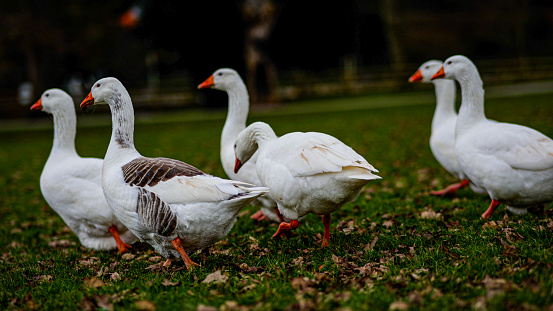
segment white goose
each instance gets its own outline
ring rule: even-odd
[[[59,89],[49,89],[43,93],[40,99],[32,106],[30,110],[41,110],[53,115],[54,127],[54,135],[53,146],[40,178],[40,186],[42,194],[47,202],[62,218],[69,227],[78,237],[82,245],[88,248],[100,250],[108,250],[118,248],[120,253],[126,251],[130,244],[135,242],[136,238],[115,216],[105,200],[102,190],[101,177],[103,160],[95,158],[81,158],[77,153],[75,148],[76,122],[75,108],[72,98],[65,92]]]
[[[298,218],[310,213],[323,216],[324,232],[323,247],[329,246],[330,222],[330,214],[346,203],[355,200],[359,194],[363,186],[372,180],[381,178],[371,172],[378,172],[374,167],[352,149],[334,137],[325,134],[313,132],[304,133],[298,132],[290,133],[278,138],[268,123],[254,122],[240,133],[235,142],[236,161],[234,170],[238,171],[259,148],[256,166],[257,173],[263,185],[269,187],[269,194],[276,203],[281,214],[291,220],[290,223],[282,222],[278,230],[273,236],[277,236],[298,227]]]
[[[170,264],[171,260],[183,259],[187,269],[197,265],[187,255],[186,250],[194,250],[204,248],[222,239],[231,229],[240,210],[256,198],[266,193],[268,189],[251,185],[241,182],[223,179],[206,174],[191,165],[172,159],[143,157],[134,147],[134,112],[130,96],[120,81],[115,78],[105,78],[96,82],[81,105],[83,109],[94,104],[108,104],[112,114],[112,136],[104,160],[102,181],[105,197],[116,215],[138,238],[149,243],[162,255],[168,259],[164,265]]]
[[[234,172],[235,157],[234,152],[234,142],[239,133],[246,128],[246,120],[248,116],[249,108],[249,98],[247,88],[240,76],[235,70],[227,68],[217,69],[209,78],[199,85],[197,89],[211,88],[227,92],[228,96],[228,114],[222,132],[220,146],[220,155],[223,168],[229,178],[257,185],[261,184],[260,180],[256,173],[255,166],[257,156],[257,152],[253,155],[249,162],[244,165],[238,173]],[[260,211],[251,216],[252,219],[260,220],[266,217],[276,222],[282,222],[284,220],[278,211],[276,203],[267,195],[263,195],[251,203],[254,205],[260,207]]]
[[[444,78],[457,80],[461,86],[462,96],[462,102],[456,126],[456,140],[455,149],[459,165],[473,183],[487,191],[492,201],[489,207],[482,216],[485,219],[489,218],[497,206],[501,203],[506,204],[508,209],[517,214],[525,213],[528,207],[543,205],[553,201],[553,140],[533,129],[515,124],[495,122],[486,119],[484,111],[484,92],[481,78],[475,65],[465,56],[457,55],[447,59],[441,69],[431,79]]]
[[[431,60],[422,64],[416,72],[409,78],[409,82],[414,83],[433,83],[435,87],[436,101],[436,107],[432,121],[430,141],[430,148],[437,161],[450,173],[461,180],[461,182],[451,185],[441,190],[429,192],[434,195],[443,195],[454,194],[460,189],[470,184],[471,188],[476,192],[482,194],[486,194],[485,190],[479,188],[469,181],[465,174],[462,171],[457,161],[455,153],[455,127],[457,118],[457,114],[455,110],[455,102],[456,90],[455,81],[439,79],[440,80],[431,80],[431,77],[442,67],[443,63],[437,60]]]

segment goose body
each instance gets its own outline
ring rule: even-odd
[[[500,203],[504,203],[512,211],[518,214],[525,213],[528,207],[544,205],[553,201],[553,140],[534,129],[519,125],[508,123],[496,122],[486,119],[484,111],[484,92],[481,79],[475,65],[467,57],[456,55],[446,60],[442,68],[434,75],[432,79],[441,78],[454,79],[459,82],[463,96],[456,127],[456,136],[455,151],[459,165],[471,181],[488,193],[493,202],[481,217],[489,218],[494,210]]]
[[[436,108],[432,120],[430,142],[429,140],[431,150],[434,156],[441,166],[454,176],[461,180],[461,182],[451,185],[442,190],[430,192],[434,195],[444,195],[454,193],[461,188],[470,184],[471,188],[476,192],[482,194],[486,193],[483,189],[479,188],[469,181],[466,175],[458,164],[455,152],[455,128],[457,120],[457,114],[455,110],[455,104],[456,90],[455,81],[445,79],[431,80],[431,77],[442,67],[443,63],[437,60],[431,60],[422,64],[416,72],[409,78],[409,82],[414,83],[433,83],[435,87],[436,101]]]
[[[95,83],[89,95],[80,106],[84,108],[96,103],[110,105],[113,125],[111,140],[104,161],[102,183],[105,197],[116,215],[137,237],[153,246],[158,252],[169,260],[178,260],[182,258],[188,268],[195,265],[185,252],[204,248],[224,238],[235,222],[239,211],[257,197],[266,193],[268,189],[237,181],[223,179],[209,175],[194,167],[181,161],[165,158],[148,158],[141,155],[134,146],[134,112],[130,96],[120,81],[114,78],[104,78]]]
[[[126,250],[129,245],[135,242],[136,238],[116,217],[103,196],[101,179],[103,160],[95,158],[83,158],[78,155],[75,148],[76,122],[75,108],[72,98],[65,92],[59,89],[49,89],[43,93],[40,100],[32,106],[30,110],[41,110],[53,115],[54,123],[54,139],[53,146],[40,178],[40,186],[42,194],[47,202],[62,218],[67,225],[78,237],[82,245],[88,248],[100,250],[109,250],[119,248],[120,253]]]
[[[235,170],[239,170],[243,163],[247,162],[252,154],[258,149],[258,155],[256,165],[257,173],[263,185],[268,187],[271,198],[277,203],[279,211],[286,217],[291,219],[290,224],[282,222],[275,236],[298,226],[297,219],[309,213],[323,216],[323,221],[325,225],[325,235],[322,246],[328,246],[329,239],[330,214],[338,209],[346,203],[356,199],[364,185],[370,181],[381,178],[373,173],[378,171],[352,149],[334,137],[322,133],[310,132],[306,133],[298,132],[290,133],[278,138],[268,124],[261,122],[255,122],[241,132],[236,140],[235,152],[236,156]]]
[[[222,132],[220,146],[220,153],[221,161],[224,171],[230,179],[241,181],[256,185],[260,185],[261,183],[255,168],[257,153],[253,155],[249,162],[244,164],[240,171],[236,173],[234,171],[235,158],[234,149],[234,142],[239,133],[246,128],[246,122],[249,110],[249,96],[246,86],[240,76],[235,70],[228,68],[222,68],[215,71],[211,76],[198,86],[199,89],[210,88],[216,89],[227,92],[228,96],[228,114]],[[260,212],[256,213],[252,218],[259,220],[266,217],[271,220],[277,222],[283,221],[282,216],[278,214],[276,209],[277,205],[268,195],[262,195],[251,203],[260,208]]]

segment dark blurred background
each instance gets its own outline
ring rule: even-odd
[[[317,0],[167,1],[127,0],[115,1],[39,1],[0,1],[0,115],[4,118],[28,116],[28,104],[34,103],[45,89],[55,87],[69,91],[79,103],[98,78],[115,75],[131,92],[135,106],[150,109],[226,106],[226,95],[222,92],[197,91],[195,87],[220,67],[235,68],[247,83],[254,104],[282,102],[303,98],[409,90],[413,88],[405,82],[422,62],[431,59],[444,59],[455,54],[464,54],[476,62],[487,85],[553,79],[553,0],[493,0],[489,1],[381,0],[373,1],[351,0]]]

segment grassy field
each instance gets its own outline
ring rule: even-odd
[[[57,215],[45,202],[40,192],[39,177],[51,147],[52,129],[0,133],[0,309],[58,309],[219,310],[376,310],[513,309],[522,310],[553,309],[553,220],[551,210],[539,215],[513,216],[500,207],[487,223],[479,217],[490,201],[465,188],[456,197],[438,198],[427,195],[430,190],[443,187],[455,181],[433,158],[428,145],[433,104],[272,116],[267,113],[250,116],[249,122],[260,120],[270,123],[278,135],[293,131],[319,131],[333,135],[354,148],[379,170],[383,179],[369,183],[356,201],[333,213],[330,248],[320,249],[323,228],[320,218],[313,215],[306,216],[290,239],[271,239],[278,225],[273,223],[253,221],[248,217],[256,211],[252,206],[245,208],[230,234],[217,244],[190,257],[202,267],[189,273],[180,262],[162,269],[163,260],[149,245],[137,243],[127,255],[85,249]],[[223,122],[222,117],[211,120],[137,125],[135,132],[136,147],[143,155],[170,157],[186,161],[211,174],[225,176],[219,161],[219,140]],[[488,118],[530,126],[553,138],[553,95],[533,95],[486,101]],[[103,157],[110,135],[110,126],[80,128],[77,134],[77,150],[83,156]],[[333,99],[337,104],[369,99]],[[79,121],[93,116],[79,113]]]

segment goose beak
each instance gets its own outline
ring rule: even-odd
[[[242,162],[237,158],[236,158],[234,170],[234,173],[237,173],[242,165]]]
[[[421,82],[423,79],[423,78],[422,74],[420,70],[417,70],[409,79],[408,81],[411,83]]]
[[[91,91],[86,98],[83,101],[80,105],[81,109],[84,111],[86,111],[88,107],[94,104],[95,102],[94,98],[93,97]]]
[[[37,102],[30,107],[30,110],[42,110],[43,108],[41,99],[40,98]]]
[[[440,78],[445,78],[445,74],[443,66],[442,66],[439,71],[434,74],[431,78],[431,80],[432,80]]]
[[[212,74],[211,76],[199,85],[198,84],[198,89],[211,88],[214,86],[214,79]]]

